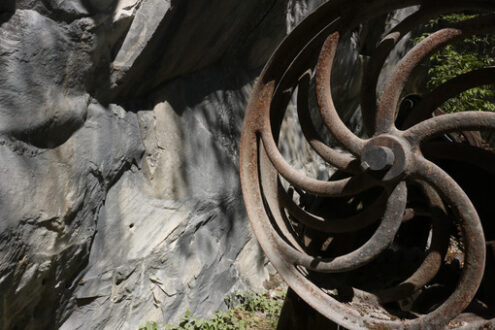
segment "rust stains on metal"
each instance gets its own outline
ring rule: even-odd
[[[487,33],[495,30],[495,15],[483,15],[440,30],[411,49],[398,64],[395,72],[385,84],[384,93],[377,99],[377,80],[388,55],[402,38],[419,25],[441,14],[466,10],[495,11],[495,0],[424,1],[418,0],[333,0],[323,5],[298,26],[282,43],[270,59],[255,86],[247,109],[241,140],[241,183],[247,211],[255,233],[266,254],[280,274],[298,295],[324,316],[347,328],[399,328],[418,329],[476,325],[495,326],[495,297],[480,295],[486,261],[486,221],[477,213],[478,200],[470,195],[469,180],[458,182],[458,161],[495,177],[495,155],[492,148],[486,148],[478,130],[495,130],[495,113],[474,111],[439,115],[439,105],[469,88],[494,82],[493,66],[456,77],[411,104],[407,113],[399,112],[404,87],[417,66],[435,51],[458,39],[482,32]],[[419,4],[419,10],[396,25],[383,39],[372,54],[362,83],[361,110],[369,139],[359,137],[348,128],[339,116],[332,98],[330,80],[334,59],[341,37],[361,23],[394,10]],[[303,135],[313,149],[324,161],[338,169],[338,176],[329,180],[317,180],[294,168],[284,158],[278,146],[281,125],[293,92],[297,89],[297,114]],[[320,116],[328,131],[348,153],[342,153],[324,142],[312,121],[308,101],[310,91],[315,93]],[[446,257],[448,250],[455,248],[462,261]],[[484,306],[479,313],[469,305]],[[313,71],[315,91],[310,90]]]

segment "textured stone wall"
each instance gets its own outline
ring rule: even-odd
[[[318,1],[261,0],[243,1],[221,0],[123,0],[119,1],[83,0],[3,0],[0,5],[0,175],[0,329],[36,329],[51,328],[74,329],[133,329],[147,320],[171,322],[180,318],[187,308],[199,316],[209,314],[222,307],[224,296],[233,291],[262,288],[270,276],[265,259],[251,233],[242,202],[238,174],[238,145],[244,109],[255,77],[278,42]]]
[[[2,0],[0,4],[0,294],[0,329],[135,329],[146,320],[175,322],[189,309],[197,316],[207,315],[222,307],[224,295],[234,291],[260,290],[267,286],[272,272],[251,233],[242,202],[238,173],[239,140],[244,111],[254,80],[276,45],[306,15],[324,0]],[[357,106],[355,99],[363,58],[358,54],[366,37],[355,35],[341,57],[342,67],[357,63],[354,81],[343,73],[339,84],[349,97],[344,113],[352,114]],[[296,138],[293,147],[302,144]]]

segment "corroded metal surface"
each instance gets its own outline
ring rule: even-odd
[[[444,1],[394,0],[351,1],[335,0],[323,5],[303,22],[283,41],[266,66],[254,88],[244,123],[241,145],[241,179],[245,204],[256,235],[268,257],[294,291],[320,313],[337,323],[349,328],[426,328],[495,326],[493,284],[484,277],[487,249],[484,235],[493,235],[485,223],[491,219],[480,218],[478,201],[483,199],[472,194],[472,180],[456,175],[466,170],[454,164],[461,162],[490,176],[495,176],[495,153],[485,146],[478,131],[495,130],[495,113],[474,111],[444,115],[438,108],[445,101],[470,88],[495,82],[493,67],[470,72],[453,79],[426,95],[404,98],[403,92],[416,67],[434,52],[452,42],[480,33],[491,33],[495,28],[495,15],[485,13],[495,11],[495,0]],[[419,9],[394,27],[377,46],[369,61],[363,78],[361,104],[363,121],[368,137],[356,136],[342,121],[332,99],[331,73],[337,48],[342,37],[362,23],[394,10],[419,4]],[[328,164],[337,168],[340,176],[326,181],[315,179],[293,168],[279,150],[278,142],[282,121],[291,98],[297,89],[297,112],[303,136],[315,152]],[[409,31],[439,15],[462,10],[480,11],[480,16],[439,30],[412,48],[400,61],[379,98],[376,91],[380,71],[393,48]],[[346,153],[339,152],[325,143],[312,121],[308,101],[310,93],[315,93],[321,121]],[[408,111],[399,113],[402,102],[411,102]],[[486,270],[490,270],[494,262],[491,256]],[[346,208],[344,216],[335,210]]]

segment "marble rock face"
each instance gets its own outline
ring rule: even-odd
[[[252,234],[241,198],[238,168],[239,142],[243,116],[253,83],[270,54],[285,35],[324,0],[3,0],[0,5],[0,294],[0,329],[135,329],[146,321],[176,322],[188,308],[196,316],[207,316],[224,306],[224,297],[231,292],[264,289],[273,273]],[[341,60],[356,64],[359,73],[363,60],[359,53],[361,39],[357,34],[341,56]],[[350,81],[341,73],[350,100],[359,92],[357,81]],[[358,104],[348,102],[347,113],[353,113]]]

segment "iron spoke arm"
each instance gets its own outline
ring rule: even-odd
[[[433,326],[440,325],[444,325],[464,310],[470,303],[474,297],[480,285],[483,275],[486,255],[484,234],[481,222],[474,206],[466,194],[454,180],[445,172],[435,164],[421,157],[416,157],[415,162],[415,169],[412,176],[417,178],[426,182],[434,188],[445,203],[451,207],[455,217],[460,220],[463,233],[463,238],[465,249],[465,254],[464,265],[460,281],[454,291],[444,303],[434,311],[425,316],[424,320]]]
[[[371,55],[367,68],[364,73],[363,82],[361,90],[361,110],[365,127],[369,136],[373,135],[375,130],[377,103],[377,86],[380,74],[388,56],[400,40],[417,25],[434,17],[442,12],[442,7],[438,6],[436,10],[428,9],[422,9],[410,15],[391,30],[381,41]]]
[[[450,80],[438,87],[430,93],[425,96],[414,108],[404,123],[404,128],[408,128],[421,121],[429,118],[433,112],[445,102],[450,99],[465,91],[475,87],[495,83],[495,68],[494,66],[472,71],[458,76]]]
[[[308,99],[310,78],[310,71],[308,71],[299,80],[297,100],[297,109],[298,117],[304,137],[321,158],[330,164],[348,173],[361,173],[362,171],[359,160],[355,158],[335,150],[324,143],[315,128],[312,122],[307,102]]]
[[[401,94],[413,71],[417,66],[421,62],[437,50],[454,41],[459,39],[466,38],[474,34],[490,31],[494,29],[493,25],[494,15],[486,15],[488,16],[479,17],[466,21],[460,23],[453,28],[445,28],[438,31],[423,40],[410,50],[406,55],[399,63],[394,73],[387,83],[385,91],[379,100],[378,105],[377,115],[380,120],[376,123],[376,133],[386,133],[391,131],[394,127],[395,115]]]
[[[339,39],[339,33],[337,32],[330,35],[326,40],[323,45],[317,65],[316,72],[316,89],[317,101],[320,108],[321,115],[324,123],[339,143],[350,151],[353,155],[359,155],[361,150],[365,146],[365,141],[358,137],[351,131],[346,126],[342,121],[335,108],[331,93],[331,73],[334,59]]]
[[[387,303],[404,299],[411,296],[432,280],[437,274],[441,266],[448,248],[450,235],[448,229],[448,222],[447,211],[438,193],[423,181],[420,186],[427,198],[429,205],[432,218],[432,235],[431,244],[427,254],[419,268],[408,278],[395,287],[383,290],[375,293],[381,303]]]
[[[495,172],[495,153],[481,148],[462,143],[440,142],[428,142],[421,145],[421,150],[425,158],[433,160],[454,160],[466,163],[490,172]]]
[[[414,143],[419,143],[440,135],[451,132],[460,131],[495,130],[495,113],[474,111],[467,111],[458,113],[441,115],[421,122],[403,132],[404,137]]]
[[[302,209],[294,203],[290,197],[284,191],[280,195],[281,203],[287,210],[290,215],[296,220],[305,225],[313,229],[329,233],[344,233],[356,231],[365,228],[378,220],[382,214],[387,200],[385,195],[379,196],[378,199],[361,212],[347,218],[335,219],[329,219],[315,215]]]
[[[405,182],[401,182],[394,188],[387,201],[385,213],[381,222],[373,236],[363,245],[359,248],[345,255],[330,259],[323,259],[311,257],[296,250],[274,234],[273,238],[280,249],[288,261],[295,265],[302,266],[314,271],[325,273],[333,273],[350,271],[361,267],[372,261],[392,243],[401,224],[401,220],[407,203],[407,188]]]
[[[321,196],[332,196],[332,197],[353,195],[366,190],[375,185],[375,182],[369,178],[366,174],[360,174],[355,177],[348,178],[336,181],[323,181],[311,178],[293,168],[284,158],[280,152],[274,140],[269,119],[270,103],[267,97],[261,97],[261,101],[257,105],[265,114],[262,118],[261,128],[258,133],[261,135],[262,144],[270,161],[283,178],[296,187],[310,193]],[[262,89],[261,94],[267,96],[273,94],[273,84],[266,84]]]

